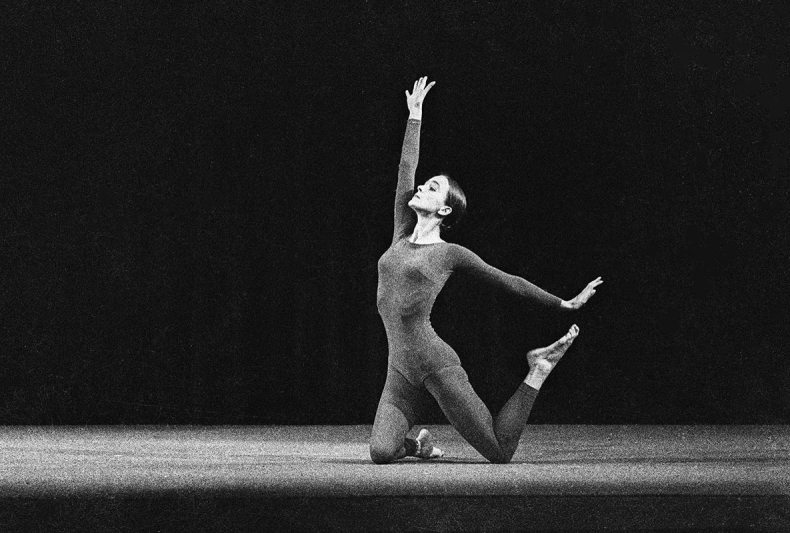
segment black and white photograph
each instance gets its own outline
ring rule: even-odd
[[[0,182],[0,531],[790,531],[790,3],[759,0],[667,1],[471,0],[229,1],[74,0],[69,2],[12,1],[2,9],[3,176]]]

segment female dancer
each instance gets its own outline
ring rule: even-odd
[[[578,334],[579,328],[574,324],[567,334],[549,346],[530,351],[527,355],[530,371],[495,419],[473,389],[455,351],[436,334],[430,324],[430,312],[436,297],[453,271],[466,272],[506,290],[556,309],[579,309],[596,291],[596,287],[603,282],[600,277],[589,283],[582,292],[570,301],[564,301],[519,277],[507,274],[489,265],[468,249],[442,240],[440,230],[456,223],[466,209],[465,195],[456,182],[444,174],[432,177],[413,194],[415,172],[417,165],[423,100],[435,82],[426,85],[427,76],[415,81],[412,93],[405,92],[410,114],[403,143],[395,201],[394,230],[391,245],[378,262],[377,306],[386,330],[389,348],[388,371],[385,386],[376,413],[370,444],[370,456],[375,463],[387,463],[408,456],[427,459],[444,455],[433,443],[430,433],[424,428],[416,439],[405,438],[425,402],[435,399],[454,428],[490,462],[507,463],[512,459],[539,388]]]

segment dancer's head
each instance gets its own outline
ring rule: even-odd
[[[452,178],[446,174],[441,175],[447,179],[449,187],[445,203],[451,210],[450,214],[444,217],[441,227],[446,230],[453,228],[461,219],[466,212],[467,204],[465,193],[457,182]]]
[[[465,194],[458,183],[446,174],[440,174],[431,178],[418,188],[417,192],[411,200],[408,205],[419,214],[430,216],[435,216],[441,219],[441,227],[444,231],[456,225],[465,213],[467,204]]]

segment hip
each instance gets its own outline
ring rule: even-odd
[[[454,349],[436,335],[429,339],[421,339],[417,342],[405,343],[394,343],[390,345],[389,356],[389,364],[397,369],[415,386],[421,386],[424,379],[430,374],[442,368],[449,366],[460,366],[460,360]]]

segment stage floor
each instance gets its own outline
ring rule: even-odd
[[[790,527],[790,426],[631,426],[529,425],[513,460],[507,465],[489,464],[449,426],[428,426],[447,455],[442,459],[427,461],[408,459],[389,465],[374,465],[368,455],[369,426],[176,426],[0,427],[0,495],[5,503],[16,502],[18,511],[54,502],[148,501],[183,500],[258,501],[260,520],[286,520],[285,529],[320,526],[330,529],[403,528],[397,518],[411,514],[408,520],[430,520],[445,515],[449,518],[426,529],[508,529],[519,524],[525,529],[608,526],[623,530],[651,519],[654,527],[750,528],[780,530]],[[459,518],[471,512],[489,514],[483,521]],[[540,523],[532,523],[529,518],[542,517]]]

